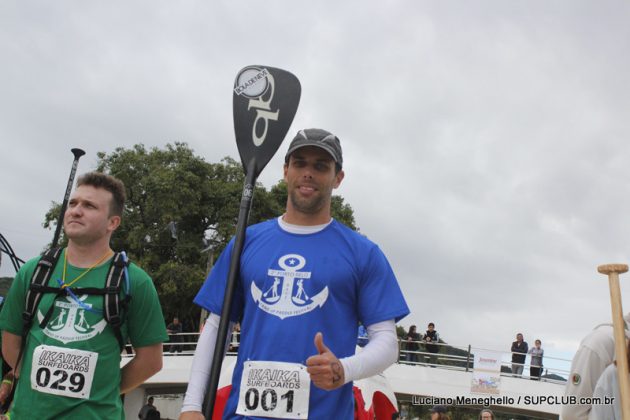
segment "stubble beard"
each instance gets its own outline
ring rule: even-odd
[[[74,232],[70,232],[65,234],[69,242],[79,245],[89,245],[97,241],[98,238],[94,235],[89,233],[82,233],[84,234]]]
[[[84,246],[88,246],[92,244],[97,243],[106,235],[106,233],[89,229],[83,224],[77,229],[67,229],[64,225],[64,234],[68,240],[68,241],[78,245]]]
[[[326,198],[325,194],[317,194],[312,197],[308,198],[300,197],[296,189],[294,189],[290,192],[289,197],[293,208],[302,213],[307,214],[314,214],[318,213],[321,209],[325,207],[326,203]]]

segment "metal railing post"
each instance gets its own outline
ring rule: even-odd
[[[468,372],[469,370],[471,354],[471,346],[469,343],[468,347],[467,356],[466,364],[466,368],[465,371]]]

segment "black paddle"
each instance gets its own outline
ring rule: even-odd
[[[220,373],[224,355],[224,344],[227,338],[232,301],[239,272],[241,252],[244,244],[247,221],[251,207],[255,183],[259,175],[278,149],[289,129],[298,107],[301,91],[300,83],[294,75],[281,69],[256,65],[243,68],[238,74],[235,81],[233,99],[233,111],[236,140],[245,174],[245,178],[229,271],[215,348],[213,358],[204,411],[205,419],[212,418]]]
[[[78,148],[74,148],[70,150],[74,154],[74,158],[65,194],[60,213],[58,219],[56,228],[53,239],[51,248],[55,248],[57,246],[61,230],[63,224],[64,216],[66,210],[73,184],[77,169],[79,158],[86,154],[83,150]]]

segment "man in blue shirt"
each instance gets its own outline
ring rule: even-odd
[[[397,359],[397,341],[395,323],[408,314],[409,310],[388,261],[376,244],[331,218],[331,196],[344,178],[342,153],[339,139],[323,129],[306,129],[298,132],[285,156],[284,177],[287,184],[288,197],[285,214],[278,218],[249,227],[243,250],[231,321],[241,321],[241,339],[238,358],[232,379],[232,390],[223,414],[225,418],[307,418],[312,419],[353,418],[352,381],[378,374]],[[199,341],[180,419],[201,419],[201,408],[216,336],[233,245],[233,240],[223,252],[194,301],[211,313]],[[355,356],[356,329],[359,322],[366,326],[370,342]]]

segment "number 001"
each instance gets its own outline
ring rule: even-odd
[[[261,408],[265,411],[273,411],[277,405],[277,392],[273,389],[265,389],[260,396],[258,389],[250,388],[245,395],[245,403],[248,410],[257,410],[260,401]],[[293,401],[294,391],[289,389],[285,394],[281,395],[281,399],[287,400],[286,412],[290,414],[293,410]]]

